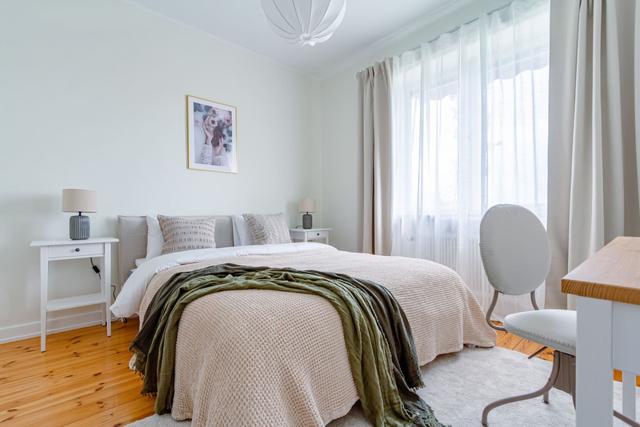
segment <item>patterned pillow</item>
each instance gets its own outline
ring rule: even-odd
[[[198,217],[168,216],[158,215],[158,219],[164,239],[162,247],[162,254],[170,253],[189,250],[207,248],[215,248],[215,219],[212,217]]]
[[[291,243],[290,235],[287,223],[283,213],[268,215],[244,214],[243,216],[248,226],[252,239],[252,243],[256,245],[267,244]]]

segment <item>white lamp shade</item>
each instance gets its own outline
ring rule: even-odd
[[[299,212],[311,212],[311,213],[315,212],[315,203],[313,199],[309,198],[303,198],[299,203]]]
[[[313,46],[329,39],[341,23],[345,15],[346,9],[346,0],[262,0],[262,8],[274,32],[281,37],[291,42],[309,46]]]
[[[63,189],[62,198],[62,210],[65,212],[83,212],[92,213],[96,212],[97,202],[97,197],[96,192],[92,190],[76,189]]]

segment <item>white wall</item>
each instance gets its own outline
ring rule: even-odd
[[[354,55],[351,64],[329,79],[317,82],[257,54],[151,12],[125,0],[29,0],[3,0],[0,5],[0,340],[38,332],[39,287],[37,250],[28,247],[31,240],[67,236],[68,214],[60,212],[60,189],[71,187],[93,188],[99,193],[99,212],[92,216],[92,236],[114,235],[117,214],[216,214],[287,211],[293,226],[300,221],[295,206],[302,196],[316,197],[319,210],[313,224],[333,227],[332,242],[341,249],[358,250],[360,239],[358,206],[357,91],[356,72],[376,61],[411,48],[508,1],[504,0],[461,1],[459,12],[439,13]],[[235,105],[238,109],[238,175],[187,170],[186,166],[185,98],[186,93]],[[97,290],[98,281],[86,260],[51,266],[51,297]],[[95,311],[79,310],[62,313],[63,318],[50,323],[54,328],[80,322],[94,322],[98,317]]]
[[[322,128],[323,168],[322,172],[324,215],[325,222],[333,228],[332,243],[342,249],[355,251],[361,248],[361,225],[358,204],[362,196],[359,189],[360,172],[357,167],[360,154],[357,145],[357,81],[355,76],[357,72],[386,57],[396,55],[433,39],[439,35],[473,19],[481,14],[505,5],[512,0],[463,0],[456,4],[457,8],[432,14],[416,25],[377,43],[362,52],[356,53],[353,62],[342,71],[321,83],[322,103],[323,107]]]
[[[296,204],[302,196],[321,197],[321,155],[319,122],[313,122],[313,113],[318,111],[318,84],[292,70],[246,50],[167,19],[125,1],[80,0],[48,1],[3,0],[0,4],[0,340],[37,332],[39,315],[38,253],[28,246],[31,240],[67,236],[69,215],[61,212],[60,194],[62,188],[75,187],[97,189],[99,199],[99,212],[91,216],[92,236],[114,235],[117,214],[219,214],[287,211],[293,226],[298,219]],[[187,170],[186,166],[185,101],[186,93],[235,105],[238,110],[238,175]],[[86,260],[52,265],[51,297],[98,289],[98,281]],[[52,323],[55,328],[71,322],[96,320],[95,312]]]

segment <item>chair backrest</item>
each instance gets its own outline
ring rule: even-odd
[[[503,204],[494,206],[487,211],[483,217],[480,226],[480,251],[483,264],[487,277],[494,288],[503,294],[520,295],[534,291],[546,279],[550,266],[550,248],[545,228],[536,216],[530,211],[520,206]]]

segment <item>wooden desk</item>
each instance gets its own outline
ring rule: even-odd
[[[602,427],[611,426],[613,421],[613,369],[620,369],[623,373],[623,414],[632,420],[636,419],[635,377],[640,371],[640,237],[618,237],[562,279],[562,289],[564,293],[576,295],[577,320],[576,389],[576,425],[583,427]]]

